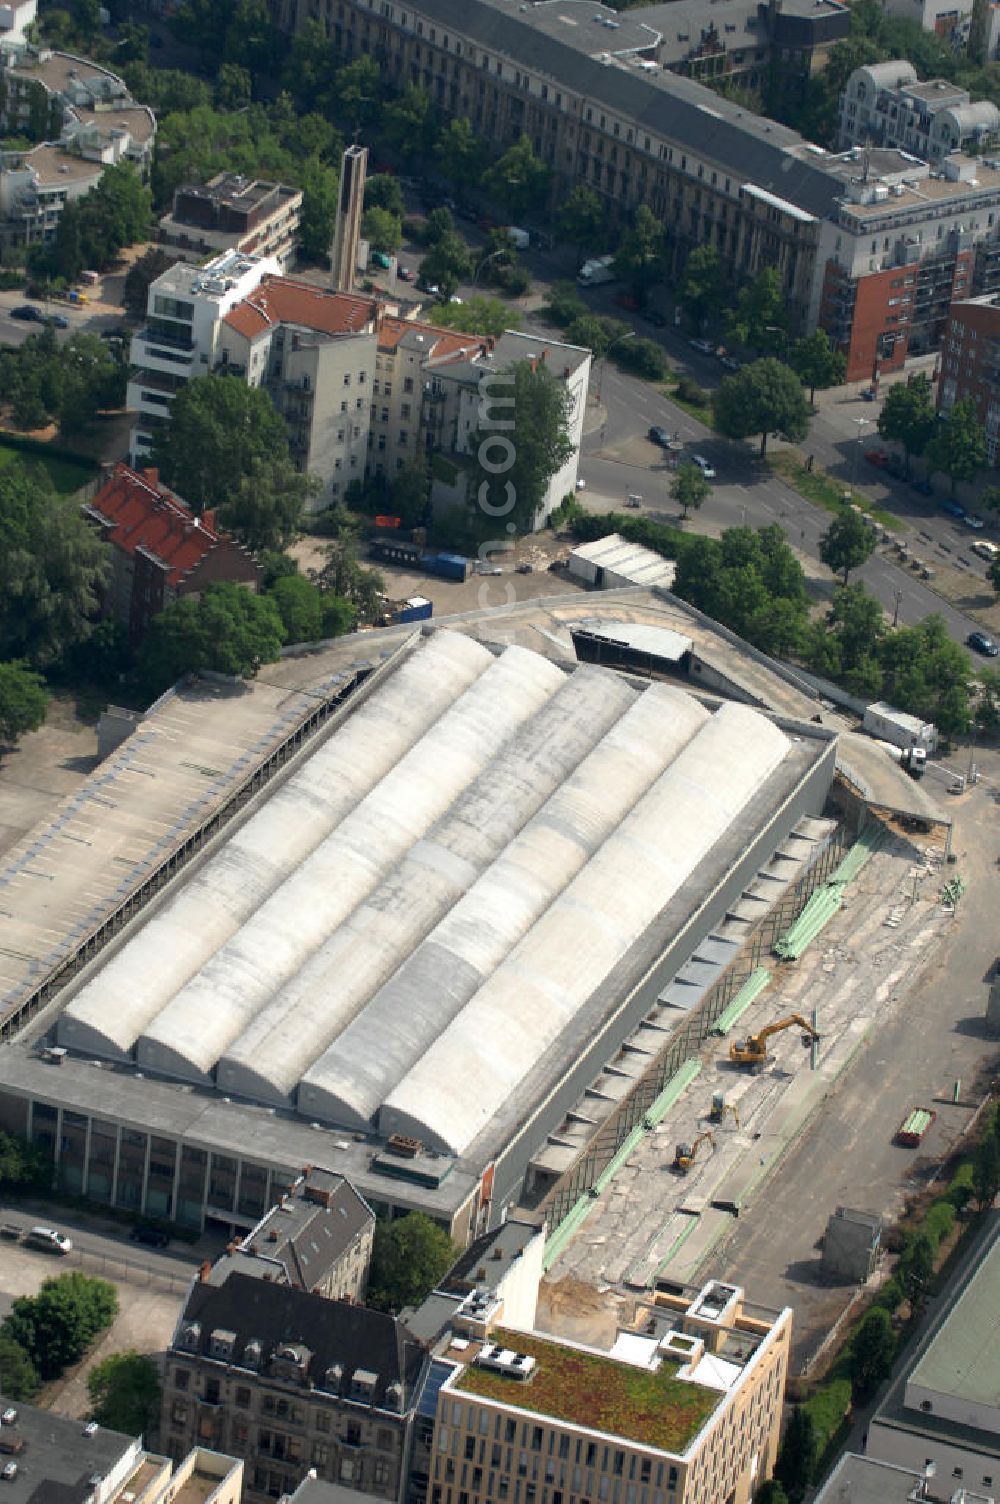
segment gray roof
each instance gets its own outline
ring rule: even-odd
[[[239,1246],[241,1253],[254,1255],[247,1263],[265,1266],[278,1262],[284,1271],[284,1281],[300,1289],[313,1290],[323,1282],[333,1268],[374,1221],[374,1213],[350,1182],[337,1173],[311,1166],[278,1206],[271,1209]]]
[[[530,61],[533,72],[669,141],[686,144],[741,183],[748,180],[822,218],[832,213],[841,187],[814,161],[789,153],[805,144],[797,132],[748,110],[689,79],[665,70],[655,74],[593,58],[569,42],[548,34],[534,22],[532,12],[514,14],[489,0],[421,0],[421,14],[430,21],[469,38],[486,51]],[[609,53],[617,48],[617,42],[609,40]]]
[[[136,1438],[102,1427],[87,1435],[84,1422],[18,1402],[15,1422],[1,1427],[5,1442],[18,1437],[25,1443],[22,1452],[0,1456],[0,1463],[17,1462],[16,1476],[1,1483],[4,1504],[83,1504],[92,1497],[97,1486],[92,1480],[96,1477],[102,1480],[116,1470],[130,1451],[139,1459],[143,1455]]]
[[[964,1286],[938,1330],[910,1373],[909,1386],[959,1401],[972,1412],[972,1407],[997,1407],[1000,1403],[1000,1238],[984,1255],[980,1264]]]

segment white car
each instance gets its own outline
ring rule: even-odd
[[[716,477],[716,471],[705,457],[695,453],[692,457],[692,463],[699,468],[704,476],[708,480],[714,480]]]
[[[27,1244],[41,1250],[65,1255],[71,1252],[73,1245],[71,1239],[57,1230],[43,1226],[34,1226],[28,1232],[26,1240]]]
[[[994,560],[1000,553],[1000,547],[990,541],[977,539],[971,545],[971,551],[988,561]]]
[[[702,353],[710,355],[715,353],[715,346],[712,341],[702,338],[693,338],[688,341],[690,346]]]
[[[962,520],[964,525],[973,530],[978,531],[983,529],[985,525],[983,519],[971,513],[966,512]]]

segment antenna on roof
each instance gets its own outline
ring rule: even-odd
[[[862,157],[863,165],[862,180],[865,184],[869,181],[871,158],[871,145],[870,140],[866,139],[863,149]]]

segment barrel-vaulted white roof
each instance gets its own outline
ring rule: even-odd
[[[219,1063],[217,1080],[221,1089],[267,1100],[292,1097],[302,1075],[439,920],[459,901],[481,871],[495,858],[637,696],[610,670],[562,676],[558,692],[505,743],[497,736],[496,754],[425,838],[416,842],[402,861],[250,1023]],[[379,1038],[373,1047],[380,1057],[390,1041]]]
[[[218,1059],[259,1013],[271,1004],[282,1013],[281,1024],[268,1033],[270,1057],[262,1063],[262,1075],[281,1073],[286,1055],[298,1056],[304,1020],[284,1004],[282,989],[464,791],[516,729],[542,706],[562,683],[563,675],[553,663],[520,647],[510,647],[481,674],[336,828],[276,890],[147,1027],[137,1046],[137,1061],[147,1066],[196,1079],[206,1078]]]
[[[491,866],[307,1072],[299,1091],[299,1109],[308,1116],[358,1127],[367,1126],[389,1094],[511,950],[602,845],[673,758],[707,720],[709,714],[684,691],[659,683],[635,698],[588,755]],[[227,1089],[236,1083],[227,1076]]]
[[[438,629],[380,672],[334,725],[210,856],[78,992],[59,1022],[60,1044],[299,1112],[310,1119],[361,1129],[401,1130],[458,1155],[512,1102],[534,1100],[534,1070],[549,1047],[585,1031],[586,1011],[680,894],[713,884],[756,829],[739,818],[789,751],[788,740],[758,711],[730,704],[711,712],[677,685],[639,683],[594,665],[568,671],[523,646],[495,653],[465,635]],[[792,757],[784,778],[798,779],[801,765]]]
[[[381,1131],[410,1133],[434,1147],[460,1156],[513,1095],[550,1044],[573,1027],[589,998],[668,904],[786,754],[790,743],[777,728],[746,706],[725,704],[684,748],[627,817],[389,1095],[378,1117]]]
[[[65,1045],[104,1055],[128,1055],[140,1033],[170,999],[242,925],[289,874],[318,845],[493,660],[489,651],[460,634],[438,633],[400,664],[380,689],[365,700],[227,842],[72,1000],[60,1020],[59,1035]]]

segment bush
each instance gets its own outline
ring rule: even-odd
[[[676,388],[676,395],[680,401],[699,406],[708,406],[711,401],[711,394],[699,385],[697,381],[688,374],[684,373],[679,376]]]
[[[117,1292],[110,1282],[78,1273],[70,1273],[45,1280],[36,1296],[17,1298],[0,1332],[22,1346],[44,1380],[57,1377],[84,1354],[97,1336],[113,1322],[118,1310]]]
[[[960,1214],[965,1208],[974,1195],[973,1174],[973,1167],[971,1161],[965,1161],[960,1165],[950,1181],[946,1193],[946,1199],[955,1209]]]
[[[884,1284],[874,1299],[874,1306],[879,1307],[892,1313],[896,1311],[903,1302],[905,1293],[901,1283],[896,1276],[892,1276]]]
[[[932,1204],[923,1221],[922,1230],[935,1248],[951,1233],[955,1220],[955,1208],[949,1200],[939,1199]]]
[[[661,380],[667,375],[668,365],[665,353],[660,345],[653,340],[644,338],[619,341],[612,353],[612,358],[622,367],[645,379],[653,381]]]
[[[813,1421],[816,1437],[818,1454],[821,1458],[849,1414],[852,1401],[852,1387],[849,1378],[837,1378],[821,1386],[803,1407]]]

